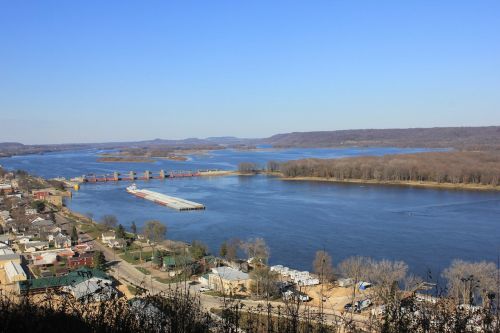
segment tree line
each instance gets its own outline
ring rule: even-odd
[[[354,157],[335,159],[306,159],[284,162],[277,166],[276,162],[269,162],[268,168],[277,169],[286,177],[312,177],[331,178],[339,180],[359,179],[360,180],[432,182],[458,184],[476,184],[498,186],[500,182],[500,152],[430,152],[426,153],[377,156]]]

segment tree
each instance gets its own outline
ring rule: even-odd
[[[495,263],[489,262],[469,262],[461,260],[454,260],[450,266],[442,274],[448,281],[449,294],[455,299],[457,303],[472,304],[482,303],[484,307],[488,298],[488,293],[497,293],[497,279],[498,269]]]
[[[263,238],[257,238],[253,239],[249,239],[246,243],[245,241],[241,246],[247,255],[248,259],[252,259],[254,263],[255,262],[262,264],[267,264],[270,255],[270,251]]]
[[[375,292],[382,303],[386,303],[396,296],[394,293],[400,289],[400,284],[405,281],[406,276],[408,269],[408,265],[401,261],[392,261],[385,259],[377,262],[377,261],[370,260],[369,265],[369,280],[376,284]]]
[[[159,221],[155,220],[150,220],[145,223],[144,230],[144,234],[147,239],[151,242],[155,243],[155,244],[160,242],[164,240],[167,232],[167,227]]]
[[[37,211],[39,213],[43,212],[45,208],[45,202],[41,200],[34,200],[36,201],[31,202],[31,207]]]
[[[102,270],[104,269],[104,266],[106,262],[105,257],[102,251],[95,251],[93,257],[93,264],[94,268]]]
[[[325,251],[321,250],[316,252],[315,258],[313,262],[313,269],[315,273],[319,276],[321,283],[325,283],[333,278],[333,274],[334,272],[332,262],[332,257]]]
[[[153,256],[152,261],[155,266],[160,267],[162,266],[162,261],[163,257],[161,251],[155,251],[153,254]]]
[[[144,230],[144,234],[148,241],[152,243],[153,251],[153,255],[155,254],[156,250],[157,243],[158,243],[164,240],[166,235],[167,229],[167,227],[159,221],[155,220],[150,220],[145,223]]]
[[[275,282],[278,280],[278,273],[271,271],[269,267],[265,266],[258,266],[253,269],[250,273],[250,278],[252,279],[252,283],[250,287],[252,291],[258,296],[264,296],[268,297],[272,295],[277,293],[277,287]]]
[[[255,173],[258,171],[258,167],[256,163],[246,162],[239,163],[238,170],[241,173]]]
[[[78,241],[78,233],[76,227],[77,226],[73,226],[72,228],[71,237],[72,242],[75,243]]]
[[[131,230],[134,235],[134,238],[137,234],[137,227],[134,220],[133,222],[132,220],[131,229]]]
[[[190,249],[190,253],[193,258],[197,260],[203,258],[207,253],[208,249],[207,245],[200,241],[195,240],[195,241],[192,242]]]
[[[115,230],[116,238],[123,238],[123,240],[126,236],[125,230],[122,224],[119,224],[116,228]]]
[[[226,258],[226,257],[228,253],[228,246],[226,241],[224,241],[221,245],[220,247],[219,254],[222,258]]]
[[[227,243],[227,252],[226,259],[229,261],[233,261],[238,258],[238,250],[241,246],[242,242],[239,239],[235,238],[231,238]]]
[[[351,300],[351,304],[353,304],[356,297],[356,291],[360,282],[367,277],[368,273],[369,261],[367,258],[358,256],[348,258],[341,262],[339,266],[339,270],[344,276],[344,277],[352,279],[353,284],[352,288]],[[355,310],[353,305],[351,312]]]
[[[102,223],[106,228],[111,229],[115,228],[118,222],[117,218],[113,215],[104,215],[102,219]]]

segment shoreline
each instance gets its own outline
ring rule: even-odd
[[[343,184],[375,185],[388,185],[393,186],[416,187],[423,188],[446,189],[457,190],[480,191],[500,191],[500,186],[483,185],[473,184],[462,184],[442,183],[410,181],[382,181],[374,180],[352,179],[343,179],[343,180],[334,178],[314,177],[286,177],[282,175],[278,175],[274,174],[273,176],[277,177],[281,180],[288,181],[300,181],[323,182],[327,182]]]

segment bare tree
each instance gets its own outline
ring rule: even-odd
[[[376,284],[376,293],[382,303],[388,302],[390,298],[396,296],[394,294],[400,286],[400,283],[404,281],[408,270],[407,264],[401,261],[392,261],[384,259],[385,260],[377,261],[370,260],[369,267],[369,280]]]
[[[230,239],[227,243],[226,250],[226,259],[229,261],[234,261],[238,256],[238,249],[240,248],[241,244],[241,240],[240,240],[236,238],[232,238],[234,239]]]
[[[154,220],[150,220],[145,223],[144,228],[144,235],[149,241],[154,243],[155,244],[156,244],[164,240],[166,236],[167,231],[167,227],[162,223],[160,221]]]
[[[266,244],[263,238],[257,238],[253,239],[250,239],[246,242],[242,243],[242,248],[247,255],[248,259],[252,259],[254,263],[267,264],[270,254],[270,249]]]
[[[354,303],[356,296],[356,291],[359,286],[360,282],[367,277],[370,263],[368,258],[363,257],[359,256],[351,257],[346,259],[339,264],[339,271],[347,278],[352,279],[353,285],[352,287],[351,302],[353,305],[351,308],[351,314],[354,310]]]
[[[469,262],[461,260],[454,260],[450,266],[444,270],[443,275],[448,281],[449,294],[459,303],[474,304],[481,302],[485,306],[489,293],[496,293],[497,289],[497,279],[498,269],[495,263],[482,261],[480,262]]]
[[[104,215],[101,221],[102,225],[109,229],[114,229],[117,225],[118,221],[115,215]]]
[[[321,283],[325,283],[333,278],[334,272],[332,261],[332,257],[325,251],[321,250],[316,252],[315,258],[313,262],[313,270],[320,278]]]

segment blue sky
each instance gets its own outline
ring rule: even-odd
[[[366,128],[500,125],[500,1],[234,1],[0,1],[0,141],[16,141],[30,143],[87,142],[218,136],[263,137],[282,132]]]

